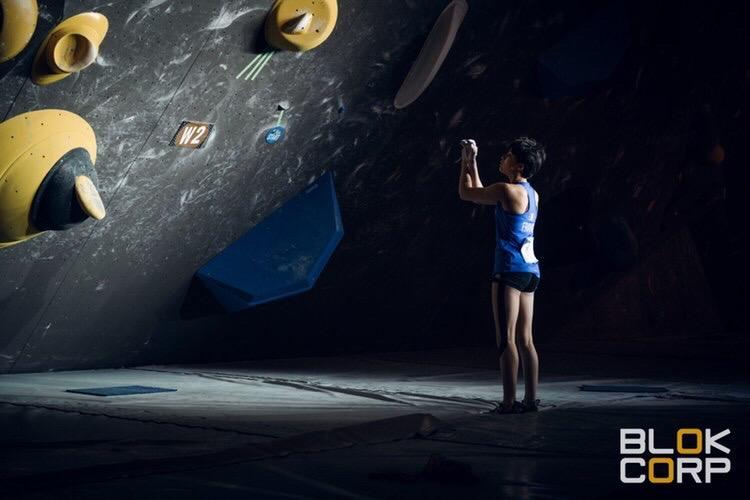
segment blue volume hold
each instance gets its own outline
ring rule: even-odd
[[[300,293],[312,288],[343,236],[343,226],[332,173],[328,172],[318,179],[202,267],[196,275],[226,311],[233,312]]]

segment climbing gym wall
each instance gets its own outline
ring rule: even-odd
[[[14,372],[452,346],[493,344],[488,287],[493,242],[491,210],[459,201],[455,187],[460,138],[474,137],[480,145],[479,162],[484,179],[499,180],[495,166],[508,139],[528,133],[547,145],[549,162],[531,182],[542,198],[536,239],[543,277],[536,308],[537,338],[626,338],[679,334],[708,335],[737,331],[739,322],[730,282],[747,275],[746,157],[748,75],[717,72],[728,58],[747,58],[740,16],[691,6],[676,14],[637,2],[525,2],[404,0],[319,2],[298,14],[294,3],[265,0],[96,2],[39,0],[36,27],[2,35],[30,37],[27,45],[7,48],[8,60],[0,60],[0,108],[5,128],[35,111],[61,110],[79,117],[96,135],[96,152],[64,178],[78,218],[0,249],[0,372]],[[107,19],[107,29],[91,19],[68,38],[51,36],[69,20],[86,13]],[[725,260],[737,263],[734,279],[725,274]],[[273,240],[275,261],[259,247]]]
[[[28,47],[4,67],[0,87],[4,118],[10,119],[38,109],[61,109],[82,117],[96,133],[98,188],[108,216],[95,224],[91,219],[65,231],[50,231],[3,250],[0,259],[0,304],[4,317],[0,339],[0,363],[2,372],[130,364],[150,352],[157,358],[177,359],[201,343],[225,342],[214,328],[232,329],[233,317],[182,314],[195,274],[216,255],[326,173],[353,163],[368,135],[375,134],[372,107],[387,109],[392,97],[393,62],[381,62],[380,54],[390,51],[396,56],[424,36],[441,7],[424,2],[410,6],[418,21],[391,15],[401,3],[391,1],[377,7],[362,2],[343,3],[336,14],[347,22],[331,25],[329,34],[296,50],[279,50],[265,42],[266,22],[272,1],[178,2],[166,0],[136,2],[40,1],[37,31]],[[52,28],[64,20],[89,11],[106,17],[109,26],[93,64],[49,86],[32,82],[35,56]],[[266,333],[250,332],[262,348]],[[282,139],[268,132],[285,130]],[[308,25],[313,34],[316,28],[316,20]]]

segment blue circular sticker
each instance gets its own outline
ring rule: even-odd
[[[285,136],[285,128],[282,126],[277,126],[267,131],[265,139],[268,144],[274,144],[282,140]]]

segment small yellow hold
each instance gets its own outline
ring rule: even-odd
[[[311,50],[326,41],[334,30],[338,15],[338,6],[336,0],[276,0],[272,6],[265,23],[265,31],[266,41],[273,47],[280,50],[299,51]]]
[[[2,11],[2,23],[0,27],[0,64],[14,58],[25,48],[30,41],[35,31],[38,17],[38,6],[36,0],[0,0],[0,8]]]
[[[108,30],[108,21],[106,17],[98,13],[89,12],[73,16],[63,21],[50,32],[37,53],[32,68],[32,81],[39,85],[48,85],[56,82],[91,65],[98,55],[100,46]]]
[[[106,211],[101,197],[92,180],[88,176],[80,175],[75,178],[75,190],[78,202],[81,207],[88,215],[97,220],[101,220],[106,216]]]

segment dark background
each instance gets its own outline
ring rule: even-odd
[[[472,137],[480,144],[479,165],[485,184],[499,179],[496,166],[506,141],[520,135],[531,135],[547,145],[548,162],[531,182],[541,198],[535,241],[543,279],[536,295],[535,336],[539,342],[619,340],[645,346],[654,339],[667,340],[678,350],[690,339],[712,339],[729,344],[747,332],[743,297],[748,275],[748,204],[747,141],[750,74],[748,32],[740,6],[714,2],[556,2],[473,0],[455,44],[433,83],[415,104],[397,112],[392,100],[444,3],[431,0],[341,1],[338,26],[326,44],[304,55],[277,54],[254,82],[234,77],[262,48],[256,43],[270,0],[206,2],[113,2],[100,7],[111,23],[98,63],[52,87],[36,87],[26,79],[39,36],[0,78],[0,111],[10,117],[35,109],[62,108],[80,114],[94,126],[100,147],[97,168],[109,217],[96,225],[90,221],[66,233],[46,234],[0,253],[0,372],[111,367],[149,363],[192,362],[465,346],[494,346],[488,283],[493,243],[492,209],[459,201],[456,191],[460,138]],[[196,269],[303,188],[315,176],[334,170],[346,235],[317,284],[309,293],[232,315],[185,319],[180,313]],[[565,96],[552,96],[540,75],[539,58],[599,13],[613,6],[623,8],[627,47],[610,77]],[[168,146],[182,119],[215,123],[214,135],[204,150],[192,151]],[[269,147],[261,133],[274,125],[279,101],[290,100],[285,142]],[[64,17],[95,8],[101,2],[65,1]],[[48,2],[41,2],[43,20],[58,15]],[[717,161],[717,144],[726,152],[723,162]]]

